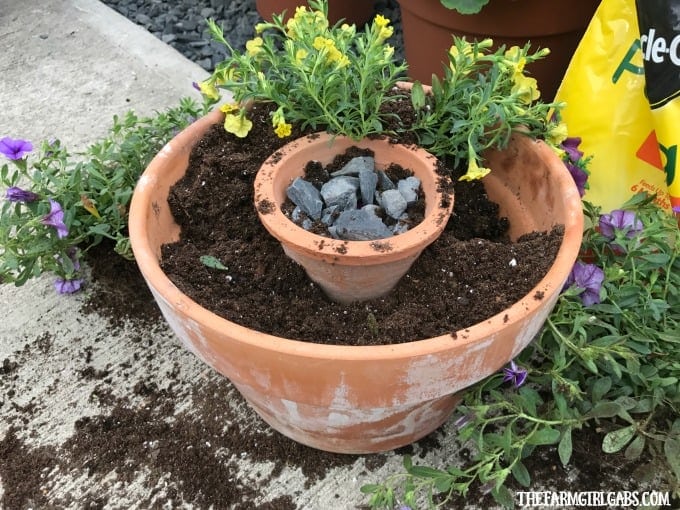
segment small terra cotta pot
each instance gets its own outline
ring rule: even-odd
[[[421,148],[391,143],[385,138],[356,141],[344,136],[334,136],[327,133],[319,133],[293,141],[282,148],[264,162],[255,179],[255,204],[261,221],[267,230],[280,241],[285,253],[304,268],[311,280],[317,283],[332,300],[344,303],[369,300],[387,294],[398,282],[425,248],[439,237],[447,223],[453,207],[453,198],[448,177],[437,175],[437,158]],[[294,179],[303,175],[307,162],[318,161],[324,166],[352,146],[373,151],[377,169],[383,170],[393,163],[411,171],[420,181],[425,200],[425,217],[417,226],[402,234],[374,241],[354,241],[338,240],[311,233],[295,224],[282,212],[281,207],[286,199],[286,190]]]
[[[514,136],[506,150],[487,154],[487,162],[493,171],[483,180],[490,198],[500,204],[500,213],[509,217],[513,239],[525,233],[549,230],[555,225],[564,225],[564,236],[552,268],[526,296],[502,312],[464,330],[402,344],[378,346],[348,346],[311,343],[273,336],[231,322],[198,305],[175,286],[160,267],[161,245],[179,240],[179,231],[167,201],[170,187],[186,173],[191,149],[211,125],[223,121],[219,111],[200,119],[180,133],[158,153],[139,180],[131,204],[129,223],[131,243],[137,263],[166,320],[188,350],[230,380],[256,412],[276,430],[300,443],[331,452],[360,453],[384,451],[404,446],[432,432],[451,416],[462,390],[499,370],[524,349],[539,331],[556,302],[580,249],[583,221],[580,196],[564,164],[548,146],[520,135]]]

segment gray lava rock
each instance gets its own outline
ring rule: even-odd
[[[368,169],[374,172],[375,164],[374,158],[369,156],[364,156],[360,157],[356,157],[352,159],[341,169],[331,174],[332,177],[345,176],[358,176],[363,169]]]
[[[323,206],[323,202],[319,190],[310,183],[298,176],[286,190],[287,197],[306,214],[314,220],[320,219]]]
[[[381,200],[380,204],[387,214],[389,216],[397,220],[406,210],[408,204],[406,200],[398,190],[386,190],[381,195],[380,200]]]
[[[396,189],[396,185],[393,182],[387,175],[383,170],[377,171],[379,187],[384,190]]]
[[[361,197],[362,203],[365,205],[373,203],[373,199],[377,186],[378,180],[378,176],[372,168],[362,168],[359,174],[359,178]]]
[[[323,184],[320,193],[325,203],[326,207],[338,206],[341,211],[352,209],[356,209],[357,205],[357,192],[359,188],[359,179],[347,176],[340,176],[332,179]]]
[[[391,230],[372,212],[364,209],[344,211],[340,214],[333,227],[336,236],[340,239],[354,241],[362,241],[382,239],[393,235]]]
[[[418,189],[420,188],[421,182],[419,179],[413,176],[408,177],[408,178],[400,180],[397,184],[397,188],[404,198],[409,205],[415,203],[418,198]]]

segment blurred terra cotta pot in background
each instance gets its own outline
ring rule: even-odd
[[[356,24],[358,29],[365,24],[374,14],[374,0],[330,0],[328,16],[330,23],[334,24],[342,18],[349,24]],[[285,9],[286,13],[285,18],[295,15],[295,10],[297,6],[309,6],[305,0],[256,0],[256,7],[259,14],[267,21],[272,21],[272,14],[281,14]]]
[[[430,85],[432,74],[441,76],[443,64],[448,63],[446,55],[452,44],[452,36],[465,37],[468,41],[492,38],[495,46],[523,46],[529,41],[534,50],[547,47],[552,52],[547,57],[530,65],[529,74],[537,79],[542,98],[546,101],[553,100],[575,50],[599,4],[599,0],[576,0],[569,2],[549,2],[542,0],[490,0],[478,14],[464,15],[443,6],[439,0],[398,0],[402,19],[405,57],[409,65],[409,77]]]
[[[483,180],[490,198],[500,205],[500,214],[509,217],[512,239],[529,232],[550,230],[555,225],[564,225],[564,237],[552,268],[531,292],[503,312],[464,330],[402,344],[378,346],[352,346],[317,344],[272,336],[231,322],[198,305],[175,286],[160,268],[161,246],[179,239],[179,228],[173,220],[167,200],[170,188],[185,174],[192,148],[212,124],[223,122],[218,110],[188,126],[158,153],[139,180],[132,200],[129,225],[132,248],[140,270],[166,319],[185,347],[231,381],[258,414],[276,430],[301,443],[327,451],[347,453],[364,453],[390,450],[414,442],[433,431],[449,418],[460,398],[457,393],[497,371],[523,349],[539,331],[555,303],[578,254],[582,236],[583,218],[580,198],[570,174],[552,149],[541,142],[516,134],[505,151],[488,153],[486,161],[492,172]]]
[[[395,286],[424,249],[442,233],[453,208],[453,195],[449,177],[437,175],[437,159],[424,149],[392,143],[386,138],[355,141],[347,137],[320,133],[296,140],[283,147],[264,162],[255,179],[255,202],[262,225],[281,243],[285,253],[304,268],[311,279],[319,285],[332,300],[340,302],[364,301],[385,295]],[[353,147],[373,150],[376,168],[384,170],[394,163],[411,172],[420,180],[425,202],[425,217],[419,224],[403,234],[373,241],[355,241],[339,240],[311,233],[295,224],[282,212],[281,207],[285,201],[287,188],[296,177],[302,177],[308,161],[317,161],[326,166],[338,155]]]

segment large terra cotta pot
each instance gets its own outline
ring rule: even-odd
[[[468,41],[492,38],[495,46],[523,46],[529,41],[534,50],[547,47],[552,52],[547,57],[528,66],[526,71],[537,80],[542,99],[549,101],[553,100],[574,52],[599,4],[599,0],[575,0],[571,2],[550,2],[543,0],[490,0],[478,14],[464,15],[443,6],[439,0],[398,0],[402,17],[405,58],[409,65],[408,73],[411,79],[427,84],[431,83],[432,74],[442,76],[442,65],[448,64],[447,53],[453,42],[453,36],[465,37]]]
[[[159,266],[162,245],[179,239],[179,228],[173,220],[167,201],[170,187],[185,174],[191,149],[211,125],[222,121],[222,114],[214,111],[180,133],[158,153],[140,178],[132,200],[129,221],[131,243],[137,263],[165,318],[186,348],[231,381],[258,414],[275,429],[298,442],[327,451],[349,453],[365,453],[389,450],[411,443],[432,432],[448,419],[460,399],[458,392],[497,371],[518,354],[539,331],[555,303],[580,249],[583,221],[580,196],[565,166],[549,147],[518,134],[505,151],[487,154],[492,171],[484,180],[490,198],[500,204],[500,213],[509,216],[513,238],[532,231],[545,231],[558,224],[565,225],[564,239],[552,268],[531,292],[511,307],[485,321],[455,333],[401,344],[380,346],[351,346],[318,344],[271,336],[224,319],[193,302],[172,283]]]
[[[355,24],[359,27],[365,24],[372,16],[374,12],[374,0],[329,0],[328,5],[328,19],[332,25],[342,19],[351,24]],[[309,6],[306,0],[256,0],[256,8],[259,14],[266,20],[271,21],[273,14],[280,14],[285,10],[285,20],[294,15],[297,6]]]
[[[255,205],[262,224],[280,242],[285,253],[304,268],[310,279],[317,283],[332,300],[343,303],[373,299],[384,295],[391,291],[424,249],[439,237],[447,224],[454,202],[449,178],[437,174],[438,159],[421,148],[392,143],[386,138],[367,138],[357,142],[345,136],[334,136],[327,133],[318,133],[289,142],[264,162],[255,179]],[[286,189],[296,177],[302,177],[307,163],[314,160],[326,166],[337,156],[352,146],[373,151],[376,168],[383,170],[396,163],[420,180],[425,202],[424,218],[421,222],[403,234],[372,241],[351,241],[329,238],[309,232],[295,224],[280,209],[286,200]]]

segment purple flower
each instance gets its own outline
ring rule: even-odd
[[[582,141],[580,137],[569,137],[563,141],[561,145],[562,149],[566,152],[571,162],[574,163],[578,162],[583,156],[583,152],[577,148]]]
[[[565,165],[569,171],[577,187],[580,196],[584,197],[588,176],[587,172],[583,169],[576,165],[570,162],[565,162]]]
[[[19,160],[27,153],[33,150],[32,144],[28,141],[19,139],[15,140],[8,137],[0,139],[0,152],[8,158],[14,160]]]
[[[66,279],[58,278],[54,284],[55,290],[60,294],[71,294],[76,292],[80,290],[82,285],[83,281],[82,279]]]
[[[594,264],[586,264],[580,261],[577,261],[567,279],[565,285],[565,289],[574,285],[584,290],[579,294],[584,306],[589,306],[600,302],[600,290],[604,281],[604,271]]]
[[[643,230],[643,222],[637,218],[636,214],[632,211],[621,210],[619,209],[607,214],[602,215],[599,220],[599,229],[601,234],[612,241],[616,236],[616,230],[626,231],[626,237],[630,239],[634,237]]]
[[[673,206],[672,210],[674,211],[672,212],[679,213],[680,215],[680,205],[676,206]]]
[[[20,202],[27,203],[36,201],[40,196],[30,191],[24,190],[18,187],[13,187],[6,189],[6,199],[12,202]]]
[[[412,510],[412,508],[410,506],[406,505],[400,505],[395,509],[398,510]]]
[[[461,429],[468,425],[475,417],[474,413],[469,413],[465,415],[462,415],[456,419],[453,423],[453,424],[456,428],[460,430]]]
[[[527,375],[527,371],[517,366],[513,359],[510,363],[510,368],[503,368],[504,376],[503,381],[506,382],[512,381],[515,387],[518,388],[525,382]]]
[[[197,82],[195,81],[192,82],[192,87],[196,90],[200,92],[201,90]]]
[[[69,232],[67,227],[63,221],[64,213],[61,206],[57,201],[50,199],[51,211],[40,220],[43,225],[54,227],[57,231],[57,236],[61,239],[67,236]]]

